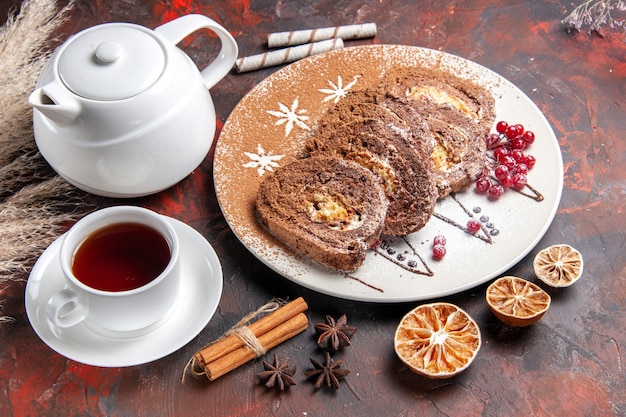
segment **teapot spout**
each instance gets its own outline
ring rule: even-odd
[[[73,97],[69,97],[67,93],[61,90],[55,83],[51,83],[37,89],[31,93],[28,100],[29,104],[51,120],[59,124],[64,125],[71,124],[80,113],[80,105]]]

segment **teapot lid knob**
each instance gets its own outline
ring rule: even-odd
[[[110,41],[104,41],[97,46],[95,52],[95,56],[100,63],[105,64],[115,63],[114,62],[119,59],[123,52],[123,48],[119,43]]]

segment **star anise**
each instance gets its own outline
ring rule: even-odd
[[[343,362],[343,358],[333,361],[330,356],[329,352],[325,352],[326,358],[326,363],[322,364],[311,357],[309,361],[313,364],[314,368],[306,371],[305,374],[306,377],[316,377],[315,386],[316,390],[324,384],[335,389],[335,390],[339,389],[339,380],[345,378],[351,371],[347,369],[340,369]]]
[[[273,365],[263,360],[264,371],[258,373],[257,376],[263,381],[265,381],[265,386],[269,388],[276,387],[282,391],[287,387],[293,385],[297,385],[293,378],[292,378],[296,371],[296,366],[289,366],[288,362],[289,358],[285,358],[284,362],[280,362],[276,354],[274,354],[274,358]]]
[[[339,349],[350,345],[350,340],[357,330],[355,326],[347,325],[347,318],[345,314],[336,321],[330,316],[326,315],[326,323],[319,323],[314,325],[314,327],[319,336],[317,343],[321,348],[335,350],[339,350]]]

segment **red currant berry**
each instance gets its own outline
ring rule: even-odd
[[[499,121],[496,125],[496,131],[501,134],[503,134],[505,133],[507,128],[508,128],[508,123],[505,121]]]
[[[441,260],[446,254],[446,247],[443,245],[434,245],[432,250],[433,258],[437,260]]]
[[[476,180],[475,186],[476,190],[481,193],[486,193],[489,189],[491,187],[491,183],[489,179],[485,177],[482,177]]]
[[[500,144],[501,139],[499,135],[495,133],[494,133],[487,135],[486,141],[486,145],[487,149],[491,150],[498,146],[499,142]]]
[[[496,160],[497,161],[501,161],[503,157],[508,155],[509,151],[510,150],[506,147],[504,146],[500,146],[496,148],[495,147],[493,155]]]
[[[505,155],[500,162],[503,165],[507,166],[509,169],[509,170],[513,169],[516,165],[517,163],[513,157],[509,155]]]
[[[535,139],[535,135],[534,134],[532,131],[525,131],[522,136],[523,138],[527,143],[527,145],[529,145],[533,143]]]
[[[527,144],[527,142],[520,136],[514,138],[509,141],[511,148],[515,150],[522,150],[526,148]]]
[[[512,174],[510,173],[509,173],[501,179],[500,180],[501,185],[506,188],[509,188],[513,186],[514,184],[514,178]]]
[[[523,153],[520,149],[514,149],[510,151],[509,155],[513,157],[518,164],[523,161],[524,154]]]
[[[526,186],[527,182],[527,175],[523,173],[518,173],[513,176],[513,187],[519,190],[523,189]]]
[[[436,235],[433,240],[433,244],[434,246],[439,245],[445,246],[447,242],[446,237],[442,235]]]
[[[489,168],[485,167],[483,167],[483,169],[476,175],[476,179],[484,178],[489,176],[490,170],[489,172]]]
[[[524,126],[521,124],[515,124],[516,130],[517,128],[518,136],[523,134],[524,132]]]
[[[520,173],[527,174],[528,170],[528,168],[526,164],[524,163],[518,163],[515,168],[514,167],[513,173],[516,174]]]
[[[495,177],[499,180],[500,180],[509,174],[510,170],[509,169],[506,165],[499,165],[495,168],[494,173]]]
[[[501,186],[503,185],[497,184],[493,184],[488,191],[488,196],[490,200],[496,200],[500,198],[504,192],[504,187]]]
[[[536,159],[534,156],[530,155],[525,155],[523,163],[527,165],[528,170],[532,169],[534,167],[536,160]]]
[[[471,218],[473,219],[468,220],[466,227],[467,227],[468,232],[473,234],[474,233],[478,232],[481,228],[481,225],[479,221],[478,220]]]
[[[511,125],[509,126],[508,126],[505,132],[505,136],[509,139],[513,139],[517,137],[518,135],[518,131],[516,126],[515,125]]]

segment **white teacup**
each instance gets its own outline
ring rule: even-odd
[[[61,329],[83,323],[93,330],[109,334],[125,336],[143,333],[165,318],[178,299],[180,283],[179,239],[173,227],[164,216],[148,209],[131,206],[116,206],[94,212],[81,219],[64,235],[60,249],[60,261],[65,280],[65,288],[56,293],[47,301],[46,314],[51,323]]]

